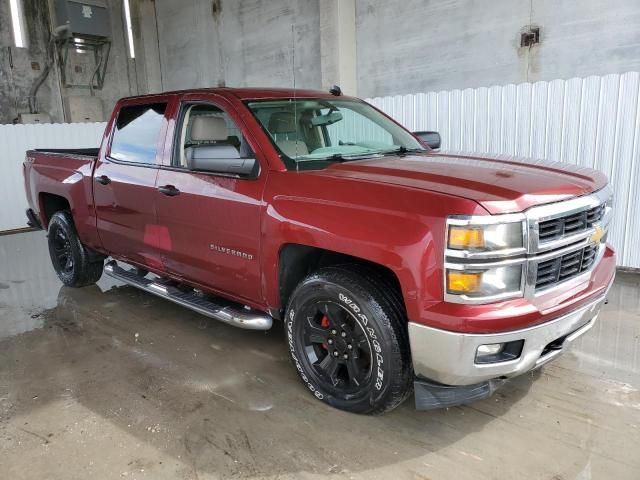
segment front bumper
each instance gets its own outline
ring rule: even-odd
[[[492,334],[468,334],[447,331],[409,322],[409,332],[414,370],[417,376],[441,384],[452,386],[475,385],[488,380],[513,377],[538,367],[552,360],[565,351],[575,340],[593,327],[605,298],[605,294],[567,314],[543,324],[528,328],[508,332]],[[503,343],[518,340],[525,340],[520,356],[515,359],[496,363],[478,364],[475,360],[477,350],[480,345]],[[554,348],[546,348],[552,343]]]
[[[488,397],[509,378],[517,376],[537,368],[551,361],[567,350],[574,341],[592,328],[606,299],[606,294],[573,311],[552,321],[534,327],[498,334],[464,334],[436,329],[409,322],[409,331],[414,369],[417,377],[414,383],[416,409],[423,410],[448,407],[472,402]],[[498,363],[480,364],[475,362],[476,351],[480,345],[513,341],[525,340],[519,358]]]

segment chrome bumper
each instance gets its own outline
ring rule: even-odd
[[[446,385],[473,385],[493,379],[513,377],[539,367],[555,358],[565,351],[575,340],[593,327],[607,293],[563,316],[540,325],[515,331],[493,334],[469,334],[446,331],[429,327],[412,322],[408,323],[413,365],[416,376]],[[480,345],[508,342],[524,340],[522,352],[518,358],[497,363],[481,364],[475,363],[476,352]],[[551,350],[542,354],[547,345],[566,336],[559,349]]]

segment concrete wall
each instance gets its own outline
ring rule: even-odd
[[[322,77],[322,89],[329,89],[334,85],[339,85],[344,93],[350,95],[357,95],[357,76],[356,47],[356,24],[355,20],[356,8],[356,0],[319,0],[320,14],[320,58]]]
[[[34,81],[40,74],[46,63],[46,56],[45,51],[48,38],[48,32],[49,16],[47,8],[41,8],[41,0],[24,0],[23,4],[28,48],[15,48],[9,5],[9,1],[0,1],[0,124],[12,122],[20,112],[28,113],[28,97],[29,91]],[[40,89],[38,97],[38,105],[55,119],[60,119],[62,115],[62,110],[59,92],[57,75],[54,71],[47,79]]]
[[[162,91],[162,82],[160,58],[160,47],[158,39],[157,23],[156,18],[155,0],[130,0],[131,18],[136,58],[134,63],[137,87],[140,93],[157,93]]]
[[[172,0],[156,0],[155,4],[161,68],[162,86],[164,90],[198,87],[209,87],[225,84],[229,86],[276,86],[291,87],[294,83],[299,87],[318,88],[321,84],[319,13],[318,0],[250,0],[236,1],[214,0],[187,0],[179,2]]]
[[[214,86],[294,86],[325,89],[333,83],[344,84],[346,92],[368,97],[547,80],[640,70],[640,0],[481,0],[215,0],[130,0],[137,57],[135,61],[128,59],[121,0],[108,0],[111,14],[113,44],[104,91],[96,92],[108,114],[116,100],[122,96],[184,88]],[[27,93],[39,71],[32,68],[33,61],[43,68],[49,24],[48,8],[42,8],[43,0],[23,0],[29,40],[29,49],[8,47],[13,44],[8,1],[1,0],[0,11],[0,123],[11,122],[19,112],[27,110]],[[57,71],[52,72],[38,94],[39,106],[61,122],[63,100],[70,95],[88,95],[88,90],[60,89]],[[518,46],[521,28],[532,24],[541,26],[542,43],[529,49]],[[89,77],[92,70],[88,55],[72,55],[72,64],[80,69],[76,79]],[[344,23],[348,16],[354,30]]]
[[[23,0],[24,15],[27,32],[28,48],[14,48],[9,1],[1,0],[0,5],[0,123],[11,123],[19,113],[28,113],[28,93],[34,81],[41,72],[47,61],[46,48],[51,28],[49,4],[42,0]],[[109,114],[117,98],[138,93],[135,71],[135,65],[128,57],[125,33],[123,26],[122,0],[108,0],[111,17],[112,35],[112,46],[107,68],[104,90],[94,92],[102,100],[105,115]],[[40,111],[51,115],[53,121],[63,121],[63,106],[66,98],[71,95],[90,95],[88,89],[71,88],[61,89],[58,71],[55,67],[39,91],[37,97]],[[94,70],[92,55],[73,53],[70,57],[70,66],[66,71],[70,73],[72,82],[88,81]]]
[[[640,2],[636,0],[510,0],[406,0],[401,2],[384,0],[357,0],[356,6],[358,93],[366,97],[526,82],[640,70]],[[520,48],[520,30],[530,24],[541,26],[541,43],[531,48]]]
[[[557,78],[584,77],[594,75],[640,71],[640,0],[581,0],[577,2],[569,0],[533,0],[532,5],[532,22],[541,25],[543,34],[542,42],[538,48],[533,49],[529,69],[529,81],[546,80]]]

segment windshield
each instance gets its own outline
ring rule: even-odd
[[[358,100],[335,99],[281,99],[273,100],[250,101],[247,105],[281,154],[287,168],[319,168],[335,161],[347,161],[373,157],[395,152],[424,151],[426,150],[411,134],[366,103]]]

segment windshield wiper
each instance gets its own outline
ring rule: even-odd
[[[373,152],[369,153],[353,154],[348,155],[337,153],[332,155],[328,157],[322,158],[319,160],[331,161],[335,161],[342,162],[352,160],[357,160],[362,159],[373,158],[381,156],[381,153],[377,152]]]
[[[399,146],[398,148],[391,150],[386,151],[385,154],[400,154],[402,155],[410,153],[423,153],[427,151],[425,149],[417,148],[408,149],[407,147],[403,146]]]

